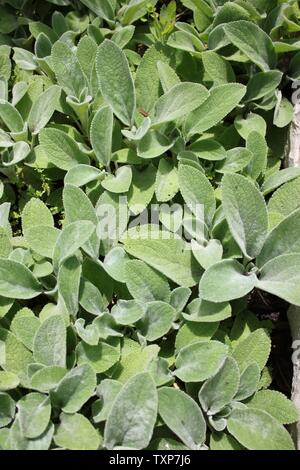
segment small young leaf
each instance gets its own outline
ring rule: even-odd
[[[10,329],[16,336],[29,350],[33,351],[33,342],[35,334],[40,325],[40,320],[36,317],[32,311],[26,308],[23,308],[17,312],[13,319],[11,323]]]
[[[274,111],[274,117],[273,121],[274,125],[280,128],[283,128],[287,126],[293,121],[294,117],[294,107],[292,103],[286,98],[282,98],[281,93],[282,92],[280,92],[278,101]]]
[[[221,261],[223,253],[223,248],[221,243],[219,240],[211,239],[207,243],[203,245],[194,240],[191,241],[191,245],[194,256],[200,265],[205,269],[207,269],[214,264]]]
[[[210,139],[201,139],[191,144],[193,145],[189,146],[189,150],[195,154],[200,159],[211,161],[215,161],[224,160],[226,157],[226,152],[224,148],[221,144],[214,140]]]
[[[104,312],[105,308],[104,301],[100,292],[97,287],[86,279],[82,277],[80,283],[79,298],[79,302],[82,308],[93,315],[99,315]]]
[[[245,97],[245,101],[254,101],[259,99],[275,91],[275,90],[279,85],[281,81],[282,77],[282,72],[275,70],[265,72],[261,72],[253,75],[250,79],[247,86],[247,92]]]
[[[242,116],[237,116],[234,123],[236,129],[242,138],[247,141],[249,137],[250,133],[254,131],[260,133],[264,137],[266,136],[267,126],[266,122],[263,117],[257,114],[250,112],[245,118]]]
[[[274,193],[269,201],[268,206],[269,212],[276,212],[286,217],[287,216],[300,207],[300,190],[299,192],[300,184],[300,177],[288,182],[282,186]]]
[[[169,90],[180,83],[180,80],[174,69],[171,67],[166,63],[161,60],[157,62],[157,68],[159,77],[164,93],[168,92]]]
[[[104,269],[109,275],[113,279],[124,284],[125,280],[125,267],[127,262],[130,258],[129,257],[121,246],[116,246],[118,247],[113,248],[109,251],[105,257],[103,264]]]
[[[52,259],[53,255],[53,251],[59,235],[61,234],[60,230],[48,225],[35,225],[26,229],[24,233],[24,237],[29,246],[32,251],[40,255],[40,256]]]
[[[171,292],[170,303],[177,312],[182,312],[182,311],[187,303],[191,295],[191,291],[189,288],[183,287],[180,287],[176,288]]]
[[[135,216],[143,212],[150,202],[154,194],[155,187],[156,168],[151,164],[142,171],[134,169],[133,167],[132,172],[133,177],[131,186],[128,195],[128,205],[131,211]]]
[[[11,132],[13,132],[18,133],[23,131],[24,127],[24,123],[22,117],[16,108],[8,102],[4,100],[0,100],[0,117],[1,119],[9,130]]]
[[[267,195],[284,184],[295,179],[299,176],[300,176],[300,168],[294,167],[290,168],[287,168],[274,173],[269,176],[264,182],[262,186],[262,191],[264,195]]]
[[[157,130],[156,129],[152,129],[145,134],[138,143],[138,147],[137,150],[138,156],[144,159],[150,159],[155,158],[165,153],[173,147],[174,141]]]
[[[122,355],[120,363],[114,368],[113,374],[113,378],[124,384],[132,377],[142,372],[148,372],[153,364],[157,359],[159,351],[159,347],[156,345],[150,345],[143,348],[135,341],[125,338],[124,344],[121,353]]]
[[[169,49],[159,44],[155,44],[146,51],[137,69],[135,85],[136,85],[137,95],[137,106],[145,110],[146,112],[151,113],[156,102],[161,94],[161,84],[157,66],[159,60],[169,64],[171,58]]]
[[[103,176],[103,171],[89,165],[81,165],[79,164],[69,170],[64,179],[64,183],[79,187],[84,186],[90,182],[100,180]]]
[[[43,434],[38,437],[34,439],[27,439],[22,432],[18,415],[12,425],[9,432],[8,439],[7,443],[8,449],[13,450],[48,450],[51,444],[54,432],[54,425],[50,422]]]
[[[235,173],[239,172],[245,168],[250,162],[254,157],[251,151],[245,148],[241,147],[237,147],[228,151],[226,159],[221,162],[217,163],[217,171],[221,173]]]
[[[260,175],[265,173],[267,165],[268,148],[267,143],[264,137],[260,133],[256,131],[252,131],[248,136],[246,144],[247,148],[252,154],[253,158],[249,165],[249,172],[252,178],[252,179],[256,180]]]
[[[203,44],[197,36],[193,34],[191,34],[187,31],[175,31],[168,37],[167,45],[176,49],[193,53],[194,52],[201,52],[204,48]]]
[[[135,323],[143,317],[144,313],[144,306],[142,303],[135,300],[119,300],[117,304],[113,307],[111,313],[118,324],[123,325],[129,325]]]
[[[0,329],[1,362],[1,366],[5,371],[13,373],[17,375],[20,380],[21,385],[28,386],[28,381],[27,368],[29,364],[33,362],[32,354],[16,337],[16,336],[7,330],[3,329]]]
[[[135,30],[135,26],[129,25],[124,27],[118,31],[115,31],[113,35],[112,36],[112,41],[114,42],[122,49],[130,42],[134,34]]]

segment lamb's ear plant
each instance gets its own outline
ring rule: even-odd
[[[296,1],[200,1],[50,0],[43,2],[9,0],[0,9],[0,443],[0,450],[96,449],[291,450],[295,447],[286,426],[299,420],[298,411],[275,380],[276,356],[272,356],[274,322],[263,317],[262,305],[284,316],[289,304],[300,307],[300,170],[281,168],[300,75],[299,7]]]

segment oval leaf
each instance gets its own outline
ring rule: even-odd
[[[156,420],[158,405],[158,400],[156,388],[151,376],[147,373],[142,373],[133,377],[126,383],[117,396],[115,400],[107,420],[104,433],[104,444],[107,449],[111,450],[115,448],[140,449],[147,447],[152,436],[154,425]]]

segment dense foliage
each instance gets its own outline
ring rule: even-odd
[[[282,169],[282,161],[300,78],[300,11],[296,0],[190,0],[160,2],[156,0],[1,0],[0,5],[0,192],[0,449],[211,449],[294,449],[286,426],[299,418],[293,404],[281,393],[272,389],[272,372],[269,366],[272,322],[259,320],[249,309],[249,299],[256,291],[260,296],[273,295],[300,307],[300,169]]]

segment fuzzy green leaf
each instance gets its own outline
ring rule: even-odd
[[[48,366],[58,366],[65,367],[66,363],[66,328],[64,320],[61,315],[52,315],[42,323],[37,331],[34,339],[33,350],[35,361]]]
[[[42,293],[43,289],[39,282],[28,268],[22,264],[18,262],[2,258],[0,258],[0,296],[16,299],[30,299],[36,297]]]
[[[227,354],[228,348],[226,345],[216,341],[210,341],[206,342],[200,341],[190,345],[180,350],[176,360],[176,366],[175,375],[181,380],[185,382],[201,382],[211,377],[217,373],[224,364]]]
[[[253,408],[251,409],[235,410],[231,415],[228,421],[228,430],[240,443],[248,449],[265,450],[294,450],[293,442],[290,435],[286,429],[275,419],[265,411]]]
[[[200,297],[211,302],[224,302],[240,298],[248,294],[256,286],[257,279],[254,273],[246,273],[242,265],[237,260],[224,260],[211,266],[203,275],[200,281],[199,292]]]
[[[263,71],[267,71],[276,67],[277,61],[277,56],[272,42],[270,38],[263,30],[253,23],[242,20],[241,21],[231,22],[224,27],[225,34],[234,45],[239,49],[253,62]]]
[[[260,328],[248,335],[244,340],[237,344],[232,354],[234,358],[237,362],[239,366],[241,371],[244,371],[246,367],[250,366],[254,362],[256,362],[261,370],[263,369],[267,362],[271,349],[271,342],[269,337],[265,330]]]
[[[228,404],[232,401],[238,389],[240,378],[239,368],[236,362],[232,357],[228,357],[222,367],[216,375],[205,382],[201,388],[199,394],[199,400],[204,411],[211,415],[217,414],[219,412]]]
[[[202,85],[194,83],[186,83],[188,82],[178,84],[173,87],[166,93],[159,98],[155,106],[153,124],[157,126],[170,121],[173,121],[190,113],[197,108],[208,98],[209,94],[207,90]]]
[[[115,115],[126,125],[132,125],[136,106],[136,99],[133,81],[127,59],[124,53],[113,41],[105,40],[101,45],[98,50],[96,59],[98,80],[102,94],[105,100],[111,107]]]
[[[282,424],[290,424],[296,422],[299,418],[299,414],[294,403],[287,398],[286,396],[279,392],[274,390],[262,390],[257,392],[251,400],[247,402],[247,406],[252,408],[261,409],[266,412],[273,416],[276,420]]]
[[[91,124],[90,135],[91,133],[91,142],[97,159],[101,164],[105,166],[109,165],[111,158],[112,146],[113,124],[113,115],[112,110],[110,106],[102,106],[96,113]]]
[[[196,216],[204,210],[204,218],[210,223],[216,210],[216,202],[212,185],[204,174],[200,171],[188,165],[179,164],[179,184],[181,193],[187,205],[189,205],[191,209]]]
[[[129,236],[125,239],[124,246],[126,251],[131,255],[145,262],[155,269],[160,272],[180,286],[186,287],[190,287],[196,284],[199,279],[201,271],[192,257],[191,253],[184,244],[183,240],[174,238],[170,235],[170,239],[163,239],[159,236],[152,238],[148,235],[136,239]]]
[[[78,412],[93,394],[96,387],[96,374],[93,368],[88,364],[84,364],[71,370],[62,378],[56,389],[51,392],[51,399],[56,406],[66,413],[72,414]]]
[[[143,261],[135,260],[131,260],[126,263],[125,270],[125,278],[128,290],[135,299],[144,302],[149,302],[159,300],[166,302],[170,301],[170,290],[168,282],[162,275],[158,273],[145,263]]]
[[[269,234],[264,244],[261,252],[257,259],[257,264],[260,268],[269,261],[281,255],[285,255],[293,253],[300,253],[300,242],[298,236],[300,228],[300,209],[293,212],[274,228]]]
[[[70,450],[97,450],[100,445],[101,441],[100,435],[87,418],[80,414],[68,414],[62,413],[60,417],[60,422],[54,436],[55,443],[62,448]]]
[[[131,378],[123,387],[114,402],[106,422],[104,434],[104,444],[106,448],[110,450],[115,448],[140,449],[147,447],[151,439],[156,419],[158,406],[158,399],[155,385],[150,375],[146,373],[142,373]]]
[[[164,387],[159,390],[159,413],[163,420],[173,433],[177,435],[184,444],[193,450],[199,450],[203,444],[205,440],[206,424],[200,408],[192,398],[182,391],[166,387]],[[174,409],[176,409],[176,413],[174,413]]]
[[[262,195],[256,188],[254,184],[244,177],[236,174],[228,174],[224,176],[222,183],[222,202],[225,216],[232,234],[246,257],[255,258],[260,252],[267,235],[268,227],[268,218],[266,206]]]
[[[66,171],[79,164],[88,164],[90,159],[80,150],[76,142],[64,132],[58,129],[50,128],[42,130],[39,135],[41,146],[46,155],[48,160],[57,167]]]
[[[246,87],[240,84],[226,84],[215,87],[211,90],[210,95],[206,101],[197,109],[190,114],[187,119],[185,125],[185,132],[190,136],[200,133],[202,133],[214,126],[226,117],[238,104],[246,93]]]
[[[298,287],[300,276],[300,253],[288,254],[279,256],[267,262],[261,270],[261,274],[256,284],[256,287],[279,297],[294,305],[300,306],[300,293]]]
[[[29,128],[33,135],[38,134],[42,128],[44,128],[51,118],[58,105],[59,100],[61,93],[61,89],[58,85],[53,85],[40,95],[33,105],[28,118],[28,124]]]

